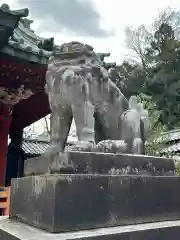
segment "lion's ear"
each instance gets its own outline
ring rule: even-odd
[[[95,49],[93,47],[87,44],[85,44],[85,46],[89,51],[93,51]]]

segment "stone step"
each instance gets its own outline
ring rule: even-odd
[[[167,158],[158,157],[142,155],[122,154],[103,153],[81,152],[68,152],[67,154],[69,159],[73,162],[75,169],[76,173],[85,173],[118,174],[149,175],[175,175],[175,165],[173,159]],[[38,158],[32,158],[25,161],[24,172],[24,176],[33,175],[39,175],[48,172],[49,165],[50,163],[50,159],[45,159],[43,156]]]
[[[53,175],[31,176],[13,180],[11,188],[10,216],[28,224],[44,229],[50,232],[66,232],[70,230],[86,230],[94,228],[106,227],[159,221],[174,220],[180,219],[180,177],[172,176],[134,176],[79,174],[73,175]]]
[[[86,240],[84,239],[91,240],[150,240],[180,240],[180,221],[172,221],[149,223],[125,226],[104,228],[93,230],[89,230],[83,231],[54,234],[50,233],[37,229],[25,224],[15,221],[10,220],[6,217],[0,217],[0,240],[36,240],[34,239],[43,240]]]

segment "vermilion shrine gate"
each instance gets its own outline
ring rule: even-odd
[[[53,39],[45,40],[37,36],[30,28],[32,21],[26,18],[28,15],[28,9],[24,9],[15,11],[11,11],[8,5],[3,4],[0,9],[0,185],[4,185],[5,180],[6,166],[7,164],[7,172],[9,173],[7,177],[7,184],[11,177],[15,177],[17,176],[18,169],[23,162],[21,150],[21,144],[23,128],[29,125],[50,113],[47,96],[45,95],[44,90],[45,73],[47,68],[47,64],[50,53],[53,47]],[[9,134],[11,141],[9,148],[8,159],[7,163],[8,142],[8,134]]]

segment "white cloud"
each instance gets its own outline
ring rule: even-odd
[[[111,57],[107,61],[115,61],[119,64],[121,62],[127,52],[127,50],[124,45],[125,32],[125,28],[128,24],[136,27],[141,24],[147,25],[151,24],[158,13],[158,11],[163,9],[169,6],[176,9],[180,9],[180,2],[177,0],[157,0],[159,1],[151,0],[152,1],[136,0],[137,1],[129,0],[124,1],[116,0],[93,0],[96,6],[102,17],[102,21],[101,23],[103,28],[111,29],[115,29],[115,36],[109,37],[111,38],[102,39],[86,37],[72,36],[68,36],[68,34],[60,33],[55,35],[56,43],[60,44],[68,41],[77,40],[91,44],[97,52],[111,52]],[[51,36],[51,34],[43,31],[45,36]]]
[[[150,24],[158,13],[158,10],[164,9],[166,7],[171,6],[172,8],[179,9],[180,7],[180,2],[177,0],[150,0],[152,1],[136,0],[137,1],[129,0],[124,1],[116,0],[92,0],[96,6],[102,18],[101,24],[103,28],[108,29],[115,29],[115,36],[108,38],[102,39],[87,37],[82,37],[74,35],[70,35],[66,32],[62,32],[54,35],[57,44],[61,44],[68,41],[77,40],[91,44],[97,52],[111,52],[111,56],[108,61],[117,61],[118,63],[123,59],[125,54],[127,51],[124,45],[124,37],[125,39],[124,31],[126,26],[129,25],[137,26],[141,24]],[[46,37],[53,36],[44,29],[39,29],[39,22],[34,19],[33,29],[38,30],[38,34],[42,35]],[[16,0],[8,0],[8,4],[13,8],[21,7],[16,4]],[[34,9],[30,9],[30,17],[33,10]],[[4,2],[0,0],[0,4]],[[43,0],[42,1],[42,6],[43,8]],[[79,0],[84,1],[86,0]]]

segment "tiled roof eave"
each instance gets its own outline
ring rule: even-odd
[[[174,144],[167,147],[161,150],[160,153],[173,153],[180,152],[180,143],[176,143],[178,144]]]
[[[33,21],[26,18],[21,18],[19,21],[18,25],[14,30],[13,34],[9,40],[7,45],[6,45],[2,51],[10,55],[15,56],[24,60],[31,61],[37,63],[43,64],[47,64],[49,58],[52,54],[52,52],[41,48],[39,45],[45,39],[35,34],[30,25]],[[4,11],[11,11],[9,10],[9,6],[5,4],[3,8]]]
[[[15,41],[9,40],[8,45],[9,46],[14,47],[12,48],[20,49],[26,52],[31,52],[33,54],[42,55],[40,56],[48,57],[48,58],[52,55],[51,52],[48,52],[38,48],[36,49],[27,44],[23,43],[20,43]]]
[[[46,56],[38,54],[37,53],[30,50],[28,52],[28,48],[26,46],[26,48],[21,45],[20,47],[17,47],[10,45],[3,48],[2,52],[12,56],[17,57],[24,60],[33,62],[43,64],[48,64],[48,61],[50,56]]]

